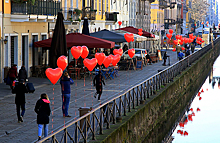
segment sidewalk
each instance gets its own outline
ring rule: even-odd
[[[102,103],[115,96],[121,93],[126,89],[133,86],[159,72],[157,70],[163,70],[169,66],[162,66],[163,61],[159,61],[158,63],[154,63],[151,65],[144,66],[142,70],[119,71],[119,76],[111,80],[105,80],[106,86],[104,86],[103,93],[101,98],[101,102],[98,102],[96,98],[93,97],[95,92],[95,88],[92,82],[93,77],[88,77],[84,80],[77,80],[73,79],[75,83],[71,87],[71,99],[70,97],[69,115],[73,116],[70,118],[63,118],[61,106],[62,104],[61,91],[60,84],[52,85],[48,79],[44,78],[36,78],[32,77],[28,80],[34,84],[36,91],[33,93],[26,94],[26,110],[23,123],[17,123],[16,111],[16,107],[14,101],[15,94],[11,94],[11,88],[3,83],[0,84],[0,106],[1,110],[0,112],[1,116],[0,125],[0,142],[5,143],[14,142],[12,143],[21,142],[31,142],[36,141],[37,137],[38,129],[36,121],[36,114],[34,111],[35,103],[39,98],[41,93],[48,93],[51,103],[51,108],[54,112],[54,116],[50,115],[49,133],[55,130],[72,121],[78,117],[79,113],[78,109],[81,107],[92,107],[94,108],[98,106]],[[177,62],[177,56],[176,52],[172,52],[172,50],[168,50],[167,52],[170,57],[170,63],[171,65]],[[6,131],[10,134],[6,135],[5,131]]]

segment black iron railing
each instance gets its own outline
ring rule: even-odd
[[[161,9],[165,9],[165,8],[169,7],[168,2],[165,0],[160,0],[159,2],[159,6]]]
[[[94,10],[89,7],[86,7],[82,9],[82,15],[81,19],[84,20],[85,16],[86,18],[87,16],[88,20],[96,20],[96,11],[98,10]]]
[[[142,101],[146,100],[156,92],[156,91],[161,89],[163,85],[173,81],[173,79],[188,67],[194,62],[201,57],[211,49],[212,49],[214,45],[218,42],[220,42],[220,37],[217,40],[203,48],[186,57],[185,58],[155,75],[147,79],[131,88],[125,90],[125,92],[104,103],[83,116],[63,127],[47,137],[37,142],[39,143],[51,138],[53,143],[58,142],[56,143],[63,142],[65,143],[70,142],[78,143],[81,142],[87,143],[88,138],[95,140],[97,134],[102,135],[104,129],[109,129],[111,125],[116,123],[116,118],[126,116],[127,112],[131,112],[131,109],[135,109]]]
[[[177,22],[173,19],[164,19],[164,24],[173,25],[177,24],[175,23]]]
[[[59,11],[61,11],[61,2],[55,1],[37,1],[33,4],[28,2],[21,3],[17,3],[13,2],[11,4],[11,14],[15,14],[30,15],[43,15],[52,16],[56,16]]]

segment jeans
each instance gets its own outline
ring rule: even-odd
[[[16,107],[18,120],[20,120],[20,116],[22,116],[23,118],[25,111],[25,103],[23,104],[16,104]],[[21,115],[20,112],[20,107],[22,110]]]
[[[69,105],[70,99],[70,94],[62,94],[62,99],[63,103],[62,106],[63,116],[68,116],[69,115],[68,112]]]
[[[48,124],[38,124],[38,137],[41,137],[42,133],[43,125],[44,127],[44,137],[47,137],[48,135]]]

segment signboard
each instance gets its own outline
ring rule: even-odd
[[[136,69],[141,69],[142,71],[143,64],[143,60],[137,60],[136,63]]]

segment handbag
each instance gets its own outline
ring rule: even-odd
[[[6,79],[6,85],[11,85],[11,81],[9,76],[7,76]]]

